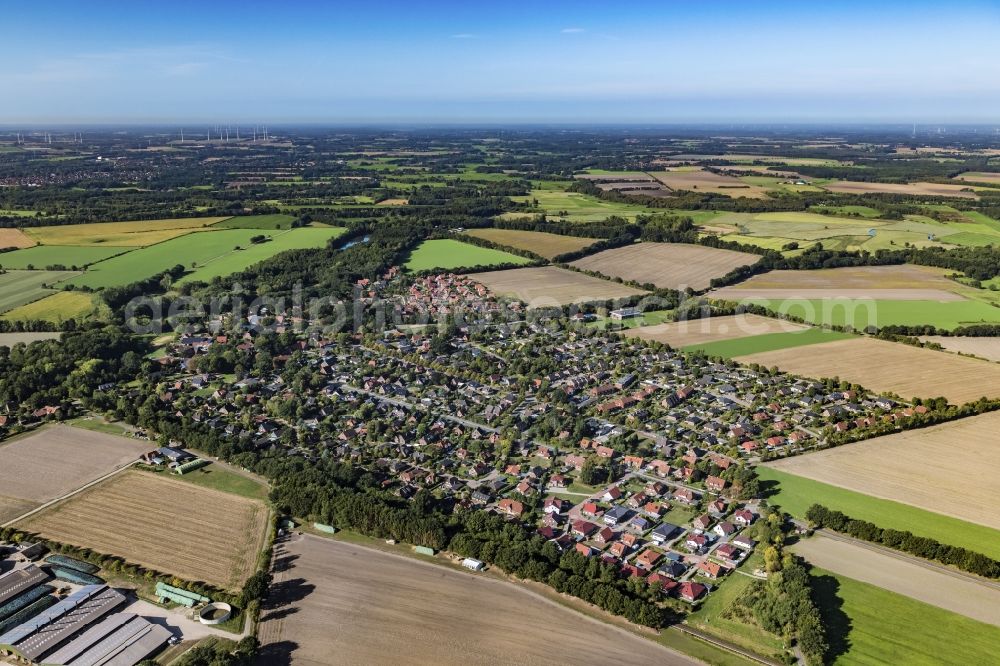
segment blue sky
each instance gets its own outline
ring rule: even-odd
[[[0,44],[0,122],[439,122],[725,122],[790,121],[1000,122],[1000,2],[895,2],[676,1],[404,2],[145,2],[21,2],[3,9],[4,36]]]

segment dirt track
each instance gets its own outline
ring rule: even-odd
[[[877,551],[861,545],[817,534],[796,544],[792,549],[815,566],[910,597],[983,622],[1000,626],[1000,589],[987,582],[980,583],[960,575],[953,575],[905,558]]]
[[[313,666],[345,664],[526,665],[572,664],[582,666],[666,664],[672,666],[688,666],[700,663],[628,632],[577,613],[523,589],[517,585],[347,543],[305,535],[279,545],[275,555],[276,575],[272,595],[261,614],[259,636],[263,645],[259,666],[290,664]]]

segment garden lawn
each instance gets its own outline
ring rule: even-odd
[[[777,483],[777,493],[768,497],[769,503],[779,505],[781,509],[799,518],[803,518],[810,505],[817,503],[844,513],[852,518],[869,521],[881,527],[909,531],[916,535],[931,538],[945,544],[963,547],[1000,560],[1000,531],[889,500],[885,500],[758,465],[756,469],[762,483]]]
[[[1000,645],[1000,628],[968,618],[881,588],[815,568],[811,573],[813,580],[813,596],[819,606],[831,648],[828,654],[828,663],[842,666],[896,664],[919,666],[985,664],[994,658]]]
[[[202,281],[207,282],[216,277],[224,277],[243,270],[284,251],[302,249],[322,248],[331,240],[343,234],[347,229],[336,227],[326,228],[298,228],[283,232],[275,232],[270,241],[242,246],[242,250],[227,253],[205,263],[187,275],[177,282]]]
[[[682,351],[698,351],[710,356],[719,356],[727,358],[835,341],[852,337],[851,334],[816,328],[810,328],[798,331],[771,333],[693,345],[683,347]]]
[[[448,270],[458,268],[487,267],[509,264],[522,265],[531,263],[530,259],[498,250],[473,245],[450,239],[425,240],[413,250],[405,264],[406,268],[413,271],[419,271],[437,269]]]

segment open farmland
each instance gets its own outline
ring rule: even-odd
[[[968,171],[954,177],[954,180],[966,181],[991,184],[1000,186],[1000,172],[976,172]]]
[[[193,581],[202,581],[229,589],[236,589],[252,574],[264,541],[269,511],[264,503],[147,472],[127,471],[40,512],[17,524],[19,528],[59,541],[121,556],[131,562]]]
[[[994,220],[973,212],[948,209],[953,219],[941,221],[925,215],[909,214],[903,220],[881,219],[877,210],[861,206],[842,206],[838,207],[817,207],[813,210],[826,210],[839,214],[834,215],[806,212],[724,213],[711,220],[709,225],[702,227],[705,232],[721,235],[727,240],[778,250],[793,242],[803,248],[819,243],[831,250],[866,250],[893,249],[907,244],[920,247],[978,246],[1000,242],[1000,232]]]
[[[225,219],[212,225],[217,228],[239,228],[262,229],[290,229],[293,222],[299,218],[286,214],[268,214],[266,215],[258,215],[238,216]]]
[[[0,314],[39,299],[53,292],[48,288],[68,278],[78,275],[78,273],[69,271],[23,271],[11,270],[0,274]]]
[[[809,346],[735,357],[741,363],[757,363],[767,367],[777,367],[786,372],[812,378],[838,378],[861,385],[876,392],[890,392],[907,399],[914,397],[929,398],[943,396],[952,404],[961,404],[984,397],[1000,398],[1000,366],[989,362],[866,337],[859,337]]]
[[[213,278],[226,276],[238,272],[287,250],[322,248],[331,240],[343,234],[347,229],[336,227],[326,228],[297,228],[289,231],[279,232],[268,242],[252,244],[243,247],[240,251],[227,253],[200,265],[192,272],[185,275],[178,283],[190,281],[209,281]]]
[[[512,196],[513,201],[525,203],[537,203],[536,212],[544,212],[550,217],[575,222],[585,222],[602,221],[611,216],[619,216],[633,221],[637,215],[644,214],[663,213],[663,209],[654,209],[638,204],[605,201],[589,195],[575,192],[568,192],[561,189],[534,189],[526,196]],[[536,213],[516,211],[503,214],[503,218],[533,217]]]
[[[807,330],[808,327],[791,322],[746,313],[729,316],[710,317],[666,323],[627,330],[624,335],[668,344],[675,348],[751,336]]]
[[[645,242],[611,249],[571,262],[576,267],[644,284],[649,283],[661,288],[705,290],[709,287],[711,279],[723,276],[736,268],[756,263],[760,258],[756,255],[695,245]]]
[[[13,247],[20,248],[26,248],[31,247],[36,244],[35,240],[28,236],[18,229],[8,228],[0,228],[0,249]],[[0,211],[1,216],[4,211]]]
[[[148,444],[127,438],[60,425],[53,425],[0,445],[0,523],[7,521],[37,506],[62,496],[135,460],[148,448]]]
[[[250,238],[261,234],[261,230],[247,229],[228,229],[183,236],[117,256],[91,266],[86,273],[68,282],[75,286],[85,286],[94,289],[129,284],[167,270],[179,264],[190,270],[234,252],[236,247],[247,248],[251,245]]]
[[[591,666],[606,665],[610,654],[616,664],[639,666],[655,663],[690,666],[697,662],[629,632],[577,612],[539,596],[518,585],[348,543],[306,535],[293,537],[277,545],[275,555],[275,582],[261,615],[259,634],[262,646],[258,664],[288,664],[310,666],[345,664],[492,664],[548,665],[557,662]]]
[[[925,342],[935,343],[940,345],[948,351],[974,356],[1000,363],[1000,337],[968,337],[946,336],[924,336],[919,339]]]
[[[589,276],[585,274],[552,266],[544,266],[478,273],[473,276],[475,280],[481,283],[496,294],[514,297],[528,304],[529,307],[546,307],[623,298],[648,293],[625,285]]]
[[[684,351],[698,351],[709,356],[718,356],[728,358],[785,349],[789,349],[851,338],[852,334],[818,328],[810,328],[802,331],[772,333],[727,340],[690,345],[683,348]]]
[[[995,508],[1000,505],[1000,487],[994,481],[1000,477],[1000,449],[995,442],[995,435],[1000,429],[1000,413],[992,412],[927,428],[899,433],[768,463],[775,469],[882,498],[914,505],[921,508],[1000,530],[1000,515]]]
[[[815,567],[811,572],[813,593],[827,629],[827,639],[831,646],[828,657],[832,666],[873,666],[877,664],[897,664],[909,666],[964,666],[981,663],[984,655],[992,655],[1000,641],[1000,629],[878,587]]]
[[[89,293],[77,291],[60,291],[15,308],[1,315],[0,319],[13,321],[42,320],[58,323],[71,319],[84,317],[95,310],[94,296]]]
[[[127,251],[127,248],[91,246],[39,245],[25,249],[0,254],[0,267],[10,269],[43,269],[49,266],[62,266],[68,268],[77,268],[81,269],[89,265],[109,258]]]
[[[886,552],[849,539],[819,533],[794,545],[793,550],[813,565],[938,607],[989,624],[1000,626],[1000,588],[979,579],[915,562],[913,558]]]
[[[412,250],[405,264],[406,268],[413,271],[418,271],[438,269],[447,270],[460,268],[486,267],[507,264],[519,265],[529,263],[530,259],[498,250],[476,246],[451,239],[425,240]]]
[[[810,505],[817,503],[842,512],[854,518],[871,522],[885,528],[909,531],[918,536],[931,538],[943,543],[964,547],[1000,560],[1000,531],[991,528],[922,509],[910,504],[884,499],[785,472],[766,464],[756,466],[768,502],[803,520]]]
[[[686,167],[677,167],[665,171],[651,172],[651,175],[672,190],[684,190],[700,192],[709,192],[734,197],[764,198],[767,191],[764,187],[752,185],[732,176],[719,174],[698,168]]]
[[[140,247],[157,243],[198,230],[203,230],[227,218],[221,217],[206,217],[122,222],[113,222],[27,228],[25,232],[39,243],[46,245],[100,245],[126,247]]]
[[[803,299],[834,298],[955,301],[963,299],[956,291],[961,286],[944,276],[951,271],[930,267],[909,265],[850,267],[799,271],[777,270],[753,276],[746,281],[710,292],[709,297],[738,301],[745,299]]]
[[[11,347],[17,344],[29,344],[38,340],[58,339],[62,334],[58,332],[23,332],[21,333],[0,333],[0,346],[6,346]]]
[[[855,194],[880,193],[899,194],[917,196],[939,196],[969,198],[974,198],[978,196],[967,185],[930,183],[926,182],[902,183],[886,183],[851,181],[837,181],[830,183],[824,184],[823,188],[831,192]]]
[[[850,326],[860,331],[870,326],[881,327],[893,325],[912,326],[930,325],[943,330],[951,330],[961,326],[985,323],[1000,323],[1000,309],[987,302],[972,300],[892,300],[868,298],[823,298],[805,299],[797,298],[763,299],[746,297],[739,300],[765,307],[780,314],[792,316],[817,325]]]
[[[469,230],[465,233],[469,235],[502,245],[532,252],[538,255],[550,260],[559,255],[580,250],[597,242],[601,239],[561,235],[543,232],[486,228]]]

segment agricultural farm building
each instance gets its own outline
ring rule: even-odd
[[[690,244],[643,242],[606,250],[571,262],[574,267],[641,284],[652,284],[659,288],[704,290],[708,288],[712,279],[722,277],[737,268],[754,264],[761,258],[757,255]]]

